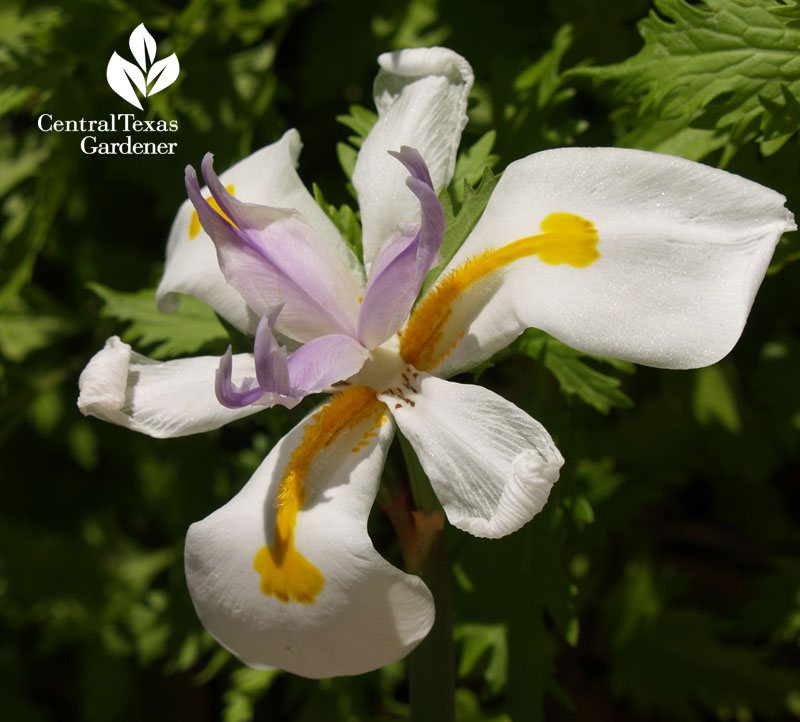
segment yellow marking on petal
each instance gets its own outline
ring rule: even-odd
[[[298,514],[306,499],[305,481],[317,455],[338,439],[341,434],[379,413],[383,415],[384,405],[378,401],[374,390],[361,386],[348,389],[336,395],[312,417],[311,422],[304,427],[302,440],[292,452],[282,477],[277,495],[275,531],[273,545],[262,547],[255,555],[254,566],[261,576],[260,589],[265,596],[273,596],[286,604],[291,600],[305,604],[312,604],[326,582],[320,571],[295,548],[295,528]],[[373,429],[382,423],[379,419]]]
[[[541,234],[522,238],[500,247],[486,250],[467,259],[463,265],[447,274],[430,293],[426,295],[415,309],[400,338],[400,354],[404,361],[419,369],[429,371],[444,360],[463,336],[463,332],[447,349],[436,355],[437,347],[442,338],[444,326],[452,312],[452,305],[456,298],[490,274],[519,259],[537,255],[543,262],[551,265],[566,264],[579,268],[587,267],[601,256],[597,249],[598,235],[593,222],[577,215],[566,213],[555,213],[547,216],[540,225]]]
[[[430,368],[434,368],[437,366],[449,356],[456,347],[458,343],[466,335],[466,330],[462,330],[458,336],[446,350],[440,354],[438,358],[430,365]]]
[[[372,427],[365,431],[360,441],[358,441],[358,445],[351,449],[351,453],[358,453],[371,444],[371,439],[379,437],[375,430],[380,428],[387,420],[387,416],[381,416]]]
[[[194,210],[191,217],[188,235],[190,240],[194,239],[199,234],[202,229],[202,227],[196,210]],[[233,222],[220,208],[218,202],[213,197],[209,197],[207,200],[212,209],[230,223],[235,226]],[[234,184],[230,184],[225,187],[225,190],[232,195],[234,194]]]

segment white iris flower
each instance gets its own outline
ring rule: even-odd
[[[625,149],[569,148],[536,153],[508,166],[477,225],[432,288],[415,304],[425,274],[436,263],[445,225],[437,194],[451,180],[473,75],[467,61],[445,48],[427,48],[383,54],[374,92],[379,118],[360,149],[353,178],[362,215],[366,285],[357,260],[294,172],[301,144],[295,130],[216,177],[208,155],[201,166],[209,191],[201,190],[193,169],[187,169],[188,201],[180,208],[169,237],[166,266],[157,296],[162,310],[175,308],[178,291],[198,296],[239,329],[255,334],[254,353],[155,362],[136,353],[114,336],[81,375],[80,410],[159,438],[207,431],[276,403],[292,406],[308,393],[326,390],[336,393],[278,442],[238,496],[188,530],[185,561],[189,588],[201,621],[220,642],[249,665],[277,667],[312,678],[364,672],[405,656],[427,634],[434,620],[433,598],[422,581],[393,567],[376,552],[367,533],[367,521],[395,424],[410,441],[452,525],[478,536],[499,537],[518,529],[542,509],[564,461],[544,427],[513,404],[482,387],[445,380],[486,360],[530,326],[542,329],[579,350],[665,368],[692,368],[717,362],[735,345],[779,237],[795,227],[781,195],[740,177],[676,157]],[[272,330],[298,342],[291,355],[277,343]]]

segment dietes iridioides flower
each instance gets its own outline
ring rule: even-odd
[[[204,431],[277,403],[291,406],[306,394],[326,389],[337,392],[280,440],[236,498],[189,529],[186,544],[186,577],[199,617],[220,643],[251,665],[279,667],[309,677],[357,674],[406,655],[427,633],[435,617],[431,594],[420,580],[391,566],[374,549],[365,528],[395,424],[411,442],[451,523],[477,536],[499,537],[518,529],[543,507],[563,461],[546,430],[519,408],[484,388],[445,380],[485,360],[529,327],[537,327],[584,351],[666,368],[689,368],[714,363],[737,341],[780,234],[796,227],[781,195],[732,174],[671,156],[624,149],[572,148],[538,152],[508,166],[477,225],[432,288],[412,306],[442,241],[444,217],[436,195],[451,179],[473,71],[463,58],[444,48],[405,50],[381,56],[374,92],[379,118],[360,150],[353,178],[360,202],[367,279],[335,228],[302,185],[294,169],[301,144],[295,130],[216,177],[208,155],[201,166],[209,191],[202,191],[192,168],[186,171],[190,203],[182,205],[170,234],[165,272],[157,295],[163,311],[175,307],[177,291],[199,296],[240,329],[255,333],[254,353],[153,362],[112,337],[81,376],[81,410],[154,436],[169,437]],[[291,355],[277,343],[273,330],[301,344]]]

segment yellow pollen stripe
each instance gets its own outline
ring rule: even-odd
[[[194,239],[199,234],[202,229],[202,227],[196,210],[194,210],[191,219],[188,234],[190,240]],[[231,220],[220,208],[217,202],[213,197],[209,197],[207,200],[212,209],[216,211],[221,216],[230,223],[235,226],[235,225]],[[229,194],[233,195],[235,189],[233,184],[230,184],[224,188]]]
[[[417,306],[400,338],[400,353],[404,361],[422,370],[430,370],[444,359],[463,335],[463,329],[449,347],[442,350],[438,348],[442,337],[445,324],[452,313],[452,305],[458,296],[491,273],[519,259],[536,255],[544,262],[551,265],[566,264],[580,268],[587,267],[601,256],[597,249],[598,235],[593,223],[577,215],[566,213],[555,213],[547,216],[540,225],[541,234],[522,238],[500,247],[484,251],[466,260],[463,265],[449,273]]]
[[[366,387],[354,387],[336,395],[312,417],[311,422],[304,427],[302,440],[292,452],[284,472],[277,495],[275,532],[272,546],[264,546],[255,555],[254,568],[261,575],[260,588],[263,594],[287,603],[291,600],[306,604],[312,604],[326,582],[320,571],[295,548],[294,534],[298,513],[302,508],[306,498],[305,480],[317,455],[336,441],[342,433],[374,417],[383,416],[385,406],[377,400],[375,391]],[[381,423],[376,417],[376,426]]]
[[[357,453],[361,451],[366,447],[370,445],[372,438],[377,438],[379,433],[375,433],[383,424],[387,422],[388,418],[384,413],[377,420],[375,424],[364,433],[361,441],[357,442],[359,444],[351,449],[351,453]]]

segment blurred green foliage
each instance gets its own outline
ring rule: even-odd
[[[202,631],[185,588],[180,557],[185,529],[233,496],[276,440],[311,406],[266,412],[200,438],[157,441],[80,415],[75,406],[78,373],[108,335],[119,333],[156,357],[224,350],[227,334],[212,314],[187,299],[176,317],[157,314],[149,291],[158,281],[169,224],[184,195],[182,169],[213,149],[221,169],[294,125],[306,143],[299,172],[356,251],[361,242],[348,179],[359,143],[372,121],[370,90],[379,51],[407,46],[444,43],[471,60],[477,77],[456,177],[443,199],[449,222],[446,255],[475,222],[501,169],[517,157],[558,145],[622,145],[675,153],[717,164],[777,189],[800,211],[797,96],[800,61],[799,6],[768,0],[555,1],[532,3],[437,0],[118,0],[6,1],[0,8],[0,431],[3,502],[0,508],[0,699],[3,718],[16,722],[164,720],[402,720],[408,711],[404,661],[367,675],[319,682],[244,668]],[[693,372],[660,372],[584,356],[534,330],[475,372],[484,383],[530,412],[552,432],[568,462],[544,512],[517,534],[495,542],[447,531],[454,583],[458,719],[462,722],[549,720],[781,721],[800,717],[800,454],[800,325],[798,243],[783,242],[737,349],[718,366]],[[176,51],[183,71],[174,86],[148,100],[145,118],[179,120],[177,156],[89,156],[79,153],[77,134],[40,132],[35,120],[44,111],[58,118],[98,118],[126,110],[104,81],[107,60],[142,20],[159,40],[159,57]],[[401,563],[387,520],[377,508],[369,525],[376,544],[392,562]]]

